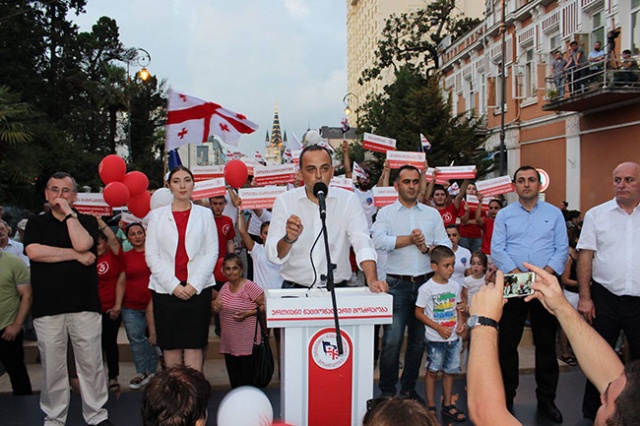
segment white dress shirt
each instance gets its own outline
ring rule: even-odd
[[[318,206],[307,197],[304,186],[280,194],[275,200],[269,234],[266,245],[268,259],[273,263],[282,264],[281,274],[284,279],[309,287],[314,281],[314,266],[316,271],[315,284],[320,284],[320,275],[328,273],[323,236],[318,237],[322,227]],[[351,279],[351,268],[349,258],[349,247],[353,246],[358,266],[364,261],[376,259],[376,253],[369,235],[366,219],[357,196],[349,191],[338,188],[330,188],[326,200],[326,223],[332,262],[338,266],[334,271],[334,283]],[[288,255],[281,259],[278,257],[277,246],[278,241],[285,236],[287,219],[292,215],[300,217],[304,228],[297,241],[293,243]],[[316,237],[318,240],[312,250]]]
[[[636,207],[630,216],[619,206],[614,199],[591,209],[586,213],[580,238],[577,246],[578,250],[585,249],[595,251],[592,266],[592,279],[606,288],[611,292],[619,296],[640,296],[640,206]]]
[[[175,274],[175,257],[178,244],[178,233],[177,228],[170,205],[152,209],[146,234],[145,255],[146,261],[151,271],[149,286],[151,290],[164,294],[171,294],[180,283]],[[198,294],[205,288],[215,285],[213,271],[216,264],[218,252],[218,240],[217,229],[210,209],[192,204],[185,235],[185,247],[189,259],[187,267],[188,273],[188,283],[194,287]]]
[[[400,248],[395,248],[397,237],[410,235],[413,229],[420,229],[425,237],[426,246],[441,245],[451,247],[451,242],[446,233],[441,215],[436,209],[420,203],[410,208],[406,208],[397,200],[393,204],[383,207],[376,216],[376,221],[373,225],[373,236],[376,248],[388,251],[387,274],[398,275],[417,276],[432,272],[429,254],[423,254],[414,244]]]
[[[30,267],[30,261],[28,257],[24,253],[24,247],[22,243],[9,238],[6,246],[1,250],[8,253],[11,253],[17,256],[25,263],[27,267]]]

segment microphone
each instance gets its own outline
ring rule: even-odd
[[[313,194],[317,197],[319,201],[320,215],[321,219],[326,217],[326,204],[325,199],[327,192],[328,194],[328,189],[327,185],[323,182],[318,182],[314,184],[313,190]]]

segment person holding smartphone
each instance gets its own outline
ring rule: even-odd
[[[562,274],[568,255],[568,240],[564,218],[560,210],[551,204],[539,200],[540,178],[538,171],[533,166],[522,166],[514,173],[514,182],[518,200],[498,212],[495,220],[491,246],[491,257],[496,266],[504,273],[512,274],[526,272],[523,262],[528,262],[544,269],[551,274],[558,275]],[[500,321],[499,338],[500,363],[505,391],[507,408],[513,413],[513,403],[519,382],[519,366],[518,345],[521,339],[526,318],[530,316],[533,336],[536,347],[535,351],[536,359],[535,363],[536,393],[540,413],[554,422],[562,422],[562,415],[555,403],[559,372],[556,356],[556,342],[557,321],[537,300],[526,304],[522,298],[513,298],[505,305],[504,312]]]

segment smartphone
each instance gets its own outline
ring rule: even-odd
[[[525,272],[527,273],[507,274],[504,275],[504,287],[503,298],[525,297],[531,294],[533,294],[534,290],[531,285],[535,280],[535,272]]]

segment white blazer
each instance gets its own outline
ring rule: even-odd
[[[177,228],[170,205],[152,210],[149,220],[146,237],[145,254],[146,261],[151,271],[149,288],[158,293],[171,294],[180,283],[175,274],[175,258],[178,242],[178,235]],[[211,210],[197,205],[192,204],[191,210],[185,234],[185,246],[189,259],[187,267],[188,271],[188,283],[194,287],[198,294],[205,288],[215,285],[213,271],[217,261],[218,253],[218,239],[217,230]]]

